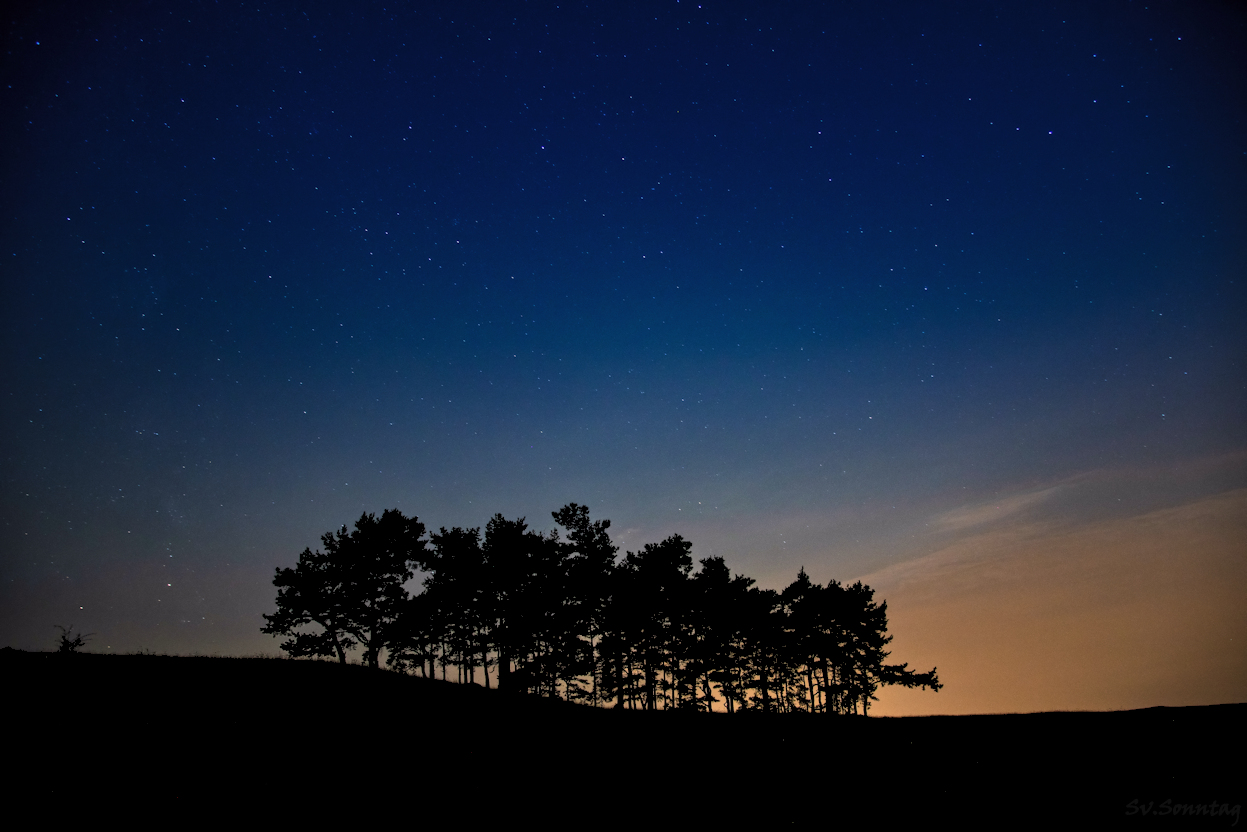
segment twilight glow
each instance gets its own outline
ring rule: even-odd
[[[754,9],[671,1],[624,8],[551,5],[443,12],[271,2],[231,8],[181,1],[138,10],[34,4],[5,18],[2,291],[4,358],[0,644],[50,650],[59,623],[95,633],[88,650],[239,654],[277,652],[260,628],[274,604],[273,570],[359,514],[397,508],[434,528],[483,526],[495,512],[552,529],[551,512],[574,500],[606,519],[622,552],[678,533],[765,587],[783,588],[803,566],[815,582],[865,580],[888,605],[894,660],[939,670],[943,692],[885,690],[872,715],[1123,708],[1247,701],[1247,399],[1244,386],[1245,18],[1231,7],[1068,3],[1042,9],[897,3]]]

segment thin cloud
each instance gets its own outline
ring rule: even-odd
[[[932,518],[931,525],[939,531],[958,531],[1001,520],[1043,503],[1057,494],[1065,485],[1061,484],[1041,490],[1013,495],[988,503],[954,509]]]

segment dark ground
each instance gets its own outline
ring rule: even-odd
[[[1242,804],[1247,781],[1242,750],[1247,704],[1115,712],[896,718],[612,712],[328,663],[285,660],[27,653],[0,649],[0,674],[6,694],[6,802],[36,800],[54,815],[149,818],[180,825],[215,817],[283,824],[302,819],[322,825],[338,820],[475,828],[538,824],[544,828],[739,828],[761,824],[839,828],[864,819],[903,829],[965,823],[1017,829],[1056,821],[1064,825],[1231,828],[1236,817],[1176,817],[1174,805]]]

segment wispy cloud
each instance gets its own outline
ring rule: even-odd
[[[997,500],[972,506],[960,507],[933,517],[931,525],[939,531],[958,531],[990,523],[1004,519],[1047,501],[1054,496],[1063,488],[1064,483],[1040,490],[1011,495]]]

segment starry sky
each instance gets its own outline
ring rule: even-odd
[[[496,511],[550,529],[550,512],[571,501],[587,504],[626,549],[678,532],[766,587],[783,587],[803,565],[815,581],[866,579],[890,604],[895,659],[939,669],[945,692],[885,692],[873,714],[1133,707],[1247,700],[1247,392],[1244,388],[1247,195],[1247,16],[1229,2],[699,4],[694,2],[453,4],[171,2],[139,6],[39,2],[4,12],[0,243],[3,339],[0,643],[48,650],[61,623],[95,633],[91,650],[239,654],[276,653],[259,617],[273,608],[272,574],[328,530],[394,506],[435,527],[484,524]]]

